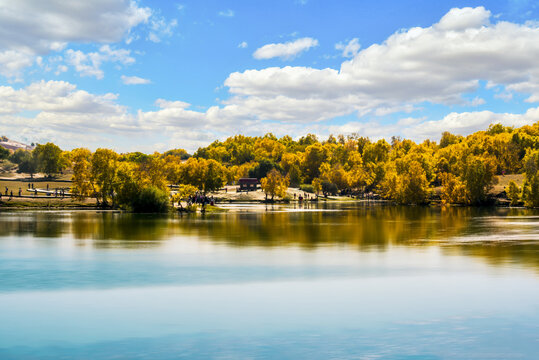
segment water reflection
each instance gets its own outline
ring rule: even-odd
[[[118,247],[132,249],[162,246],[164,242],[181,237],[192,237],[205,241],[236,247],[249,247],[253,246],[265,248],[293,246],[308,250],[324,247],[346,246],[361,251],[385,251],[392,246],[439,246],[448,254],[458,254],[485,258],[492,264],[519,264],[539,269],[539,212],[534,210],[507,208],[458,208],[401,207],[348,203],[332,203],[316,205],[274,206],[242,209],[237,207],[226,213],[201,215],[167,216],[105,212],[42,212],[36,211],[6,212],[0,213],[0,237],[15,236],[31,236],[39,238],[73,238],[78,246],[92,246],[98,248],[109,248]]]

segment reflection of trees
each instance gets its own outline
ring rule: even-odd
[[[178,221],[178,231],[183,234],[239,247],[248,246],[272,247],[279,246],[299,246],[306,249],[327,246],[347,245],[362,251],[383,251],[390,245],[407,246],[441,246],[445,252],[486,258],[491,264],[520,263],[533,266],[539,269],[538,245],[539,235],[533,228],[528,234],[537,235],[537,240],[533,241],[515,239],[511,242],[503,241],[503,236],[512,225],[506,225],[509,216],[529,216],[538,213],[531,210],[502,208],[485,208],[453,207],[447,208],[350,205],[345,204],[346,211],[332,212],[273,212],[217,214],[193,221],[187,218]],[[484,236],[498,235],[499,239],[495,241],[484,241]],[[329,204],[324,206],[331,208],[337,205]]]
[[[516,263],[539,268],[539,232],[532,222],[538,219],[524,218],[539,213],[533,210],[501,208],[480,208],[458,207],[442,208],[420,207],[370,206],[351,202],[339,204],[330,203],[295,205],[286,209],[308,211],[286,212],[283,208],[268,206],[267,212],[236,212],[179,216],[84,212],[22,212],[3,214],[0,218],[0,236],[27,235],[52,238],[70,235],[77,240],[77,244],[98,247],[117,247],[134,248],[158,246],[165,240],[185,235],[237,247],[255,246],[264,247],[297,246],[306,249],[328,246],[348,246],[363,251],[384,251],[391,246],[440,246],[446,253],[481,257],[493,264]],[[506,223],[524,221],[532,223],[526,227]],[[481,241],[490,235],[498,235],[497,241]],[[515,234],[512,241],[504,241],[504,235]],[[528,240],[519,240],[518,234],[528,235]],[[316,211],[318,207],[329,210],[338,209],[343,211]],[[530,235],[538,237],[529,240]],[[518,217],[512,219],[506,216]]]
[[[6,214],[0,218],[0,236],[17,235],[15,236],[27,235],[35,237],[57,238],[67,234],[78,240],[78,244],[83,245],[85,238],[90,240],[93,247],[119,247],[132,248],[158,246],[161,240],[166,238],[170,231],[169,224],[171,218],[165,215],[135,214],[130,214],[106,212],[99,213],[93,212],[44,212],[18,212]]]

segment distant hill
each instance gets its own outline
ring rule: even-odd
[[[29,145],[23,143],[8,139],[6,136],[1,136],[0,139],[0,146],[13,151],[20,149],[29,150],[33,150],[35,146]]]

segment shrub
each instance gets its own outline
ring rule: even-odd
[[[315,189],[314,189],[313,185],[309,184],[304,184],[300,186],[300,190],[304,191],[305,192],[311,193],[315,193]]]
[[[150,186],[142,189],[139,194],[135,198],[132,203],[132,211],[139,213],[160,213],[168,211],[169,207],[169,199],[167,193],[160,189],[155,187]]]

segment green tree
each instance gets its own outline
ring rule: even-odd
[[[9,158],[11,153],[10,152],[9,150],[1,146],[0,147],[0,160],[8,159]]]
[[[25,173],[29,174],[32,179],[34,175],[37,171],[37,160],[33,153],[22,149],[19,149],[13,153],[10,158],[12,162],[18,164],[17,173]]]
[[[167,193],[161,189],[153,186],[149,186],[143,188],[139,193],[133,200],[131,207],[134,212],[141,213],[163,213],[168,211],[169,207],[169,197]]]
[[[39,143],[33,151],[35,158],[36,156],[37,162],[38,170],[46,174],[50,177],[61,172],[66,166],[66,160],[63,156],[62,150],[58,146],[50,142],[42,146]]]

